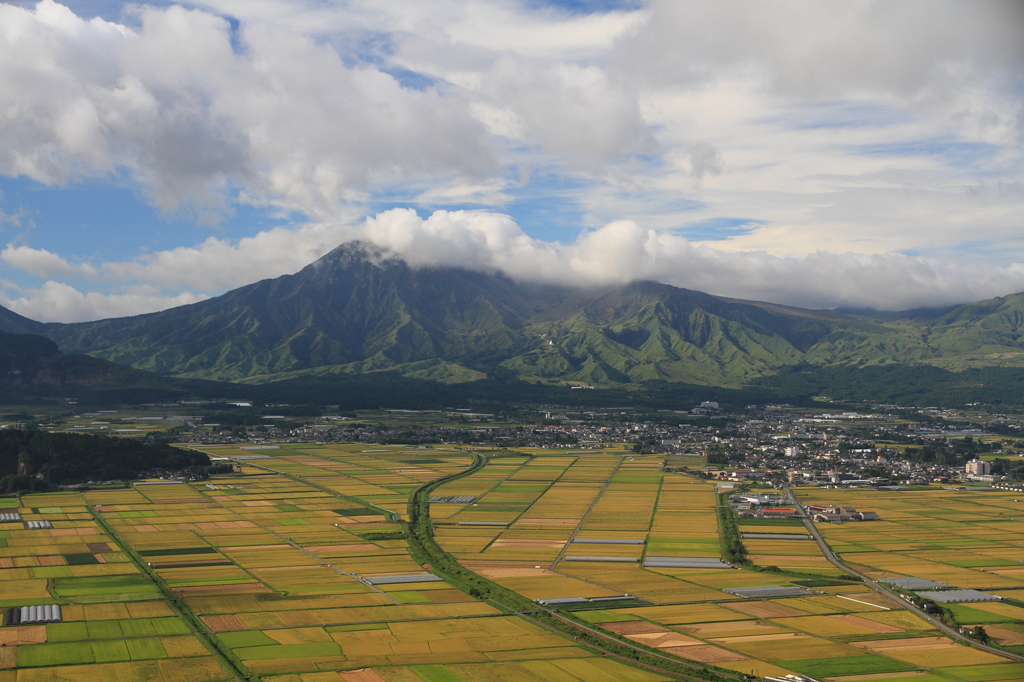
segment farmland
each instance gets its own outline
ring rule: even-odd
[[[955,642],[897,602],[882,598],[861,582],[842,580],[811,540],[747,540],[747,556],[766,571],[722,567],[716,483],[663,470],[664,456],[636,454],[615,446],[592,450],[413,448],[402,446],[284,444],[253,446],[243,444],[203,447],[212,456],[231,459],[238,471],[199,482],[142,481],[132,487],[33,494],[0,502],[23,520],[0,524],[0,593],[3,607],[61,604],[62,622],[0,627],[0,682],[90,678],[101,680],[226,680],[247,677],[277,682],[485,680],[669,680],[688,673],[737,680],[744,674],[802,673],[831,679],[870,674],[877,679],[908,675],[945,681],[1010,680],[1024,677],[1024,664]],[[1024,531],[1009,493],[959,493],[937,489],[894,493],[799,490],[800,499],[878,510],[884,521],[822,527],[829,542],[849,562],[876,578],[912,576],[995,590],[1007,600],[951,607],[961,625],[987,624],[1011,653],[1024,644],[1024,604],[1015,601]],[[439,561],[424,561],[428,548],[410,529],[431,528]],[[800,588],[797,594],[744,596],[743,588]],[[655,669],[632,666],[618,656],[656,662]],[[52,528],[27,529],[34,520],[49,521]],[[413,515],[420,498],[430,518]]]

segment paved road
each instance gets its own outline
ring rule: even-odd
[[[904,600],[897,594],[867,576],[843,563],[827,543],[822,536],[811,519],[803,505],[787,485],[783,488],[802,516],[805,525],[828,561],[838,568],[862,579],[864,583],[876,591],[892,599],[928,622],[951,637],[977,649],[1015,660],[1024,661],[1024,656],[1009,652],[982,644],[963,635],[957,630],[946,625],[914,605]]]

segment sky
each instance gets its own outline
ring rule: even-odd
[[[124,3],[113,0],[0,1],[0,304],[35,320],[69,322],[139,314],[195,302],[249,283],[297,271],[344,242],[360,238],[393,250],[415,267],[458,266],[534,281],[601,287],[645,278],[719,295],[807,307],[901,309],[956,304],[1024,291],[1024,3],[1017,0],[715,0],[210,0],[192,3]]]

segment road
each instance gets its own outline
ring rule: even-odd
[[[826,559],[835,566],[848,573],[859,577],[872,589],[888,597],[933,625],[938,629],[953,638],[974,648],[1014,660],[1024,661],[1024,656],[1002,650],[982,644],[963,635],[957,630],[948,626],[914,605],[904,600],[900,596],[869,577],[845,564],[831,548],[824,539],[816,527],[803,505],[786,484],[784,490],[802,516],[805,525],[818,545]]]

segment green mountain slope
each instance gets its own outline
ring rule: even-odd
[[[600,290],[520,284],[502,276],[450,268],[411,268],[398,258],[366,244],[350,242],[295,274],[259,282],[207,301],[147,315],[86,323],[41,325],[26,319],[21,325],[38,325],[62,348],[170,376],[256,383],[301,377],[384,371],[445,382],[470,381],[487,377],[598,384],[632,383],[652,380],[735,387],[793,366],[850,367],[923,364],[951,368],[1024,363],[1024,294],[930,313],[853,315],[722,298],[652,282],[640,282]]]

